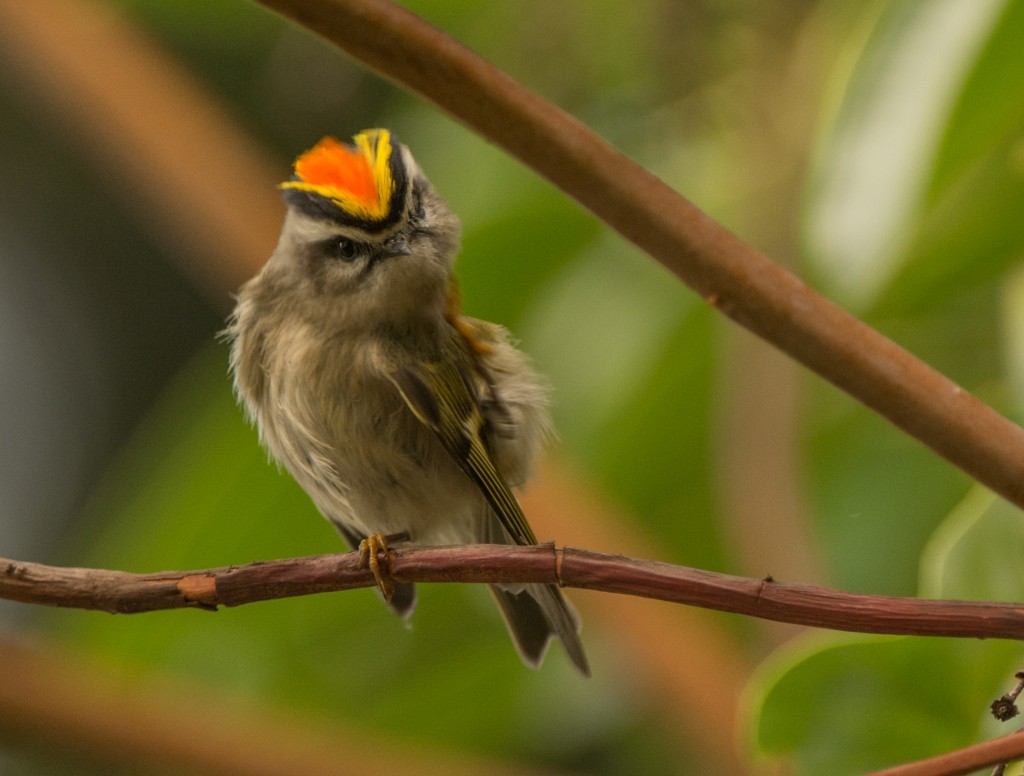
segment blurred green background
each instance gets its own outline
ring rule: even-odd
[[[344,137],[370,125],[392,127],[464,221],[459,269],[468,313],[507,324],[554,384],[560,440],[552,458],[614,516],[537,532],[571,545],[632,552],[717,571],[885,594],[1020,600],[1021,515],[885,422],[725,321],[663,270],[520,165],[429,107],[369,73],[308,33],[243,0],[71,2],[145,39],[147,49],[214,102],[280,181],[294,156],[328,133]],[[1024,392],[1024,0],[908,0],[904,2],[672,0],[485,3],[419,0],[406,5],[588,124],[751,243],[1017,421]],[[2,604],[0,637],[46,644],[94,659],[127,687],[169,678],[239,705],[382,740],[429,758],[469,757],[530,773],[855,773],[954,748],[1000,732],[985,714],[989,701],[1011,687],[1022,657],[1014,644],[813,634],[724,615],[701,617],[693,642],[669,603],[651,609],[667,623],[645,635],[598,596],[579,596],[595,677],[583,682],[555,649],[539,673],[521,668],[487,595],[473,588],[430,586],[407,629],[367,591],[271,602],[218,613],[172,612],[125,617]],[[337,536],[293,483],[269,464],[232,398],[224,345],[216,340],[232,301],[213,270],[219,259],[192,242],[195,222],[159,202],[160,179],[146,176],[149,155],[120,142],[102,107],[59,99],[69,68],[47,68],[15,23],[17,0],[0,4],[0,554],[17,559],[138,571],[207,567],[342,549]],[[98,746],[89,753],[0,718],[0,772],[13,774],[200,773]],[[735,683],[679,694],[656,655],[695,674],[720,661]],[[277,195],[199,168],[201,194],[244,203]],[[155,125],[183,160],[201,159],[195,138]],[[60,38],[60,3],[53,4],[48,34]],[[379,771],[404,773],[381,747]],[[138,166],[114,172],[120,150]],[[276,233],[273,209],[259,233]]]

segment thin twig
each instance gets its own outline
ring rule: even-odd
[[[818,373],[1006,498],[1024,508],[1024,431],[930,367],[820,295],[725,229],[649,172],[638,166],[577,120],[531,92],[445,34],[387,0],[258,0],[333,42],[362,63],[429,100],[534,169],[664,265],[723,313]]]
[[[1024,735],[1014,733],[1007,736],[934,757],[885,769],[868,774],[868,776],[959,776],[975,772],[980,769],[1021,758],[1024,754]]]
[[[916,599],[854,594],[816,587],[737,577],[662,563],[549,545],[529,546],[475,545],[456,547],[408,547],[391,551],[391,574],[396,581],[501,583],[541,582],[644,597],[821,628],[872,633],[988,638],[1024,639],[1024,607],[1017,604]],[[130,613],[187,607],[235,606],[264,600],[373,586],[373,575],[360,563],[358,552],[250,563],[217,569],[136,574],[120,571],[58,567],[0,559],[0,598],[45,605]]]
[[[1019,715],[1019,709],[1016,703],[1017,699],[1024,690],[1024,672],[1018,671],[1015,675],[1017,682],[1014,688],[993,701],[990,707],[990,711],[997,720],[1005,722]],[[990,776],[1003,776],[1009,764],[1009,761],[997,763]]]
[[[1015,717],[1019,714],[1019,709],[1016,704],[1016,700],[1024,689],[1024,672],[1019,671],[1014,675],[1018,681],[1014,688],[993,701],[990,707],[990,711],[997,720],[1005,722]]]

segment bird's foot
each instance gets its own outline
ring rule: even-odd
[[[368,567],[373,574],[379,590],[385,601],[390,603],[395,590],[395,583],[390,573],[390,554],[388,542],[408,539],[408,533],[403,533],[387,535],[372,533],[361,541],[359,546],[360,564]]]

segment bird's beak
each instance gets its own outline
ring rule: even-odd
[[[412,251],[405,236],[403,235],[396,235],[384,242],[383,248],[385,256],[390,257],[411,255]]]

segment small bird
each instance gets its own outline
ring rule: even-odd
[[[423,174],[408,149],[383,128],[355,134],[350,145],[328,136],[297,158],[291,178],[280,185],[288,208],[278,245],[259,274],[242,286],[227,330],[235,390],[270,454],[294,477],[352,548],[359,548],[376,573],[381,593],[394,612],[408,618],[416,604],[413,584],[395,583],[380,572],[377,553],[390,541],[429,546],[473,543],[536,544],[536,539],[511,489],[524,483],[545,439],[551,434],[547,388],[502,326],[462,315],[452,266],[459,246],[460,222]],[[561,641],[574,665],[586,676],[590,671],[578,634],[579,620],[555,584],[490,585],[522,661],[538,668],[553,636]]]

